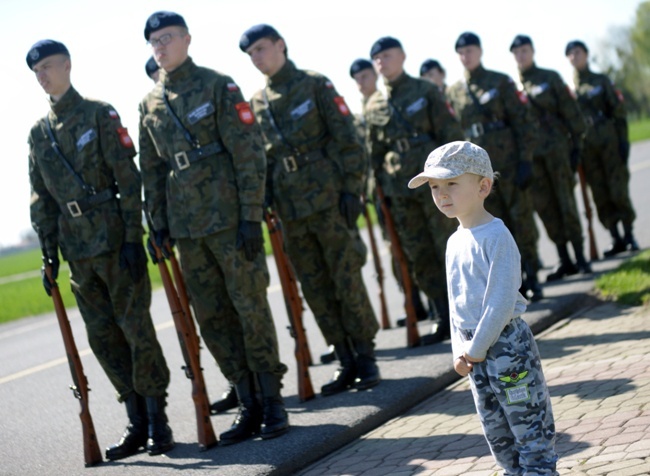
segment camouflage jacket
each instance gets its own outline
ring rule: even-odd
[[[527,103],[525,96],[519,94],[512,79],[504,74],[487,70],[481,65],[472,72],[464,71],[465,79],[457,82],[448,88],[447,97],[460,120],[466,139],[486,149],[497,169],[503,166],[504,154],[509,154],[517,160],[531,161],[536,144],[536,123]],[[469,87],[480,106],[475,103],[468,91]]]
[[[404,73],[392,83],[386,83],[387,97],[380,95],[373,95],[366,105],[365,114],[368,126],[368,140],[373,170],[386,195],[399,196],[410,196],[421,191],[414,191],[407,187],[408,181],[422,170],[428,154],[437,147],[448,142],[464,139],[458,123],[451,110],[442,98],[436,85],[423,79],[414,78]]]
[[[171,74],[161,70],[160,81],[140,104],[140,160],[147,210],[151,216],[155,229],[169,229],[173,238],[198,238],[237,226],[240,220],[261,221],[266,167],[266,162],[259,129],[248,103],[244,100],[239,88],[231,77],[197,65],[189,58]],[[194,155],[198,152],[168,112],[162,95],[166,92],[172,110],[184,127],[205,153]]]
[[[267,180],[273,188],[273,199],[282,218],[292,220],[303,218],[338,204],[341,191],[361,196],[367,161],[363,146],[359,141],[350,110],[331,82],[324,76],[315,72],[297,69],[291,61],[287,60],[285,65],[272,77],[268,79],[266,87],[254,94],[251,103],[265,139],[268,162]]]
[[[531,111],[542,127],[538,130],[539,140],[537,151],[537,156],[554,148],[554,143],[571,138],[574,147],[580,148],[586,129],[586,125],[578,105],[572,94],[557,72],[539,68],[534,64],[528,69],[520,73],[520,78],[531,105]]]
[[[603,132],[599,128],[613,125],[616,130],[616,134],[619,140],[628,141],[628,127],[623,97],[615,88],[611,81],[606,75],[595,73],[587,69],[574,73],[574,82],[578,103],[588,125],[586,141],[594,141],[603,136]]]
[[[54,136],[64,157],[86,186],[92,187],[99,196],[112,189],[120,195],[104,201],[82,212],[80,208],[89,195],[52,147],[45,118],[40,119],[31,129],[28,140],[30,150],[29,163],[29,174],[31,185],[31,217],[34,228],[42,233],[48,254],[55,256],[59,245],[64,259],[71,261],[93,257],[119,248],[123,242],[141,242],[143,233],[142,221],[141,178],[133,160],[136,153],[133,143],[114,108],[106,103],[81,97],[71,86],[60,100],[52,105],[48,116]]]

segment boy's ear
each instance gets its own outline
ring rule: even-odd
[[[489,178],[485,177],[482,177],[480,183],[480,187],[479,192],[481,196],[486,197],[490,194],[492,187],[492,182]]]

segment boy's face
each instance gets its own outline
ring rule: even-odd
[[[450,179],[429,179],[429,185],[431,189],[432,196],[437,208],[449,218],[457,218],[463,226],[470,227],[472,220],[479,216],[484,212],[483,203],[485,199],[489,194],[491,189],[492,183],[490,179],[473,174],[466,173],[457,177]]]

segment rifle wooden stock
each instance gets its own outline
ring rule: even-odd
[[[294,355],[296,359],[298,371],[298,395],[301,402],[309,400],[315,397],[309,371],[312,360],[307,339],[303,325],[303,312],[302,301],[298,289],[297,279],[289,260],[284,251],[284,247],[281,223],[273,211],[266,209],[265,218],[277,267],[290,324],[290,332],[295,341]]]
[[[173,282],[161,251],[151,236],[150,241],[156,253],[157,263],[178,336],[182,354],[185,362],[183,369],[187,377],[192,383],[192,399],[194,403],[196,416],[199,450],[204,451],[216,444],[217,440],[211,422],[208,396],[200,363],[200,350],[198,338],[190,310],[186,292],[180,269],[171,248],[168,248],[171,263],[176,281],[176,286]]]
[[[598,259],[598,253],[597,246],[593,229],[593,215],[589,197],[587,190],[588,185],[586,181],[584,170],[580,163],[577,168],[579,179],[581,192],[583,199],[588,226],[588,231],[590,254],[590,259],[593,261]]]
[[[377,182],[376,187],[376,192],[380,202],[380,207],[384,218],[385,226],[389,236],[393,255],[397,260],[399,264],[405,296],[406,325],[407,335],[407,347],[414,347],[420,345],[420,338],[417,325],[417,317],[413,301],[413,288],[409,272],[406,258],[400,243],[390,211],[386,203],[382,188]]]
[[[92,466],[103,461],[89,408],[88,394],[90,390],[76,346],[67,314],[56,282],[53,278],[51,266],[45,265],[44,270],[51,286],[51,295],[64,343],[66,354],[74,384],[69,387],[81,405],[80,416],[82,427],[85,467]]]
[[[366,221],[375,269],[376,271],[376,277],[379,288],[379,298],[381,310],[381,329],[391,329],[388,313],[384,290],[384,278],[383,269],[374,233],[373,227],[367,207],[368,203],[366,197],[362,196],[362,208],[364,217]]]

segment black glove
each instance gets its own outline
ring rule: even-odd
[[[630,146],[629,142],[625,140],[621,140],[620,142],[619,140],[619,155],[623,163],[626,164],[628,163],[629,154],[630,150]]]
[[[355,228],[357,220],[362,211],[360,198],[356,195],[346,192],[341,192],[339,203],[339,208],[341,215],[345,218],[348,228],[351,229]]]
[[[253,221],[242,220],[239,224],[237,235],[236,246],[237,250],[244,248],[245,257],[249,261],[253,261],[262,250],[264,245],[261,223]]]
[[[574,174],[576,172],[581,160],[581,154],[582,152],[580,148],[575,147],[571,150],[570,157],[570,164],[571,170]]]
[[[134,282],[138,282],[142,279],[146,272],[147,261],[145,249],[142,243],[138,243],[124,242],[121,247],[119,259],[119,265],[121,269],[127,269]]]
[[[515,183],[520,190],[526,190],[530,186],[532,179],[532,163],[529,161],[525,161],[521,160],[518,165],[515,179]]]
[[[162,254],[164,258],[168,259],[170,258],[170,254],[169,250],[174,246],[174,240],[170,236],[169,228],[164,228],[158,231],[154,231],[154,237],[156,245],[161,249]]]
[[[152,241],[153,239],[155,242],[155,238],[154,234],[150,233],[149,236],[146,241],[146,247],[151,259],[154,264],[158,264],[158,260],[156,255],[156,251],[153,245]]]
[[[41,268],[42,282],[45,290],[48,296],[51,296],[51,291],[52,285],[49,280],[45,272],[46,265],[51,266],[51,276],[53,280],[57,280],[60,263],[58,256],[56,256],[53,258],[47,259],[43,256],[43,265]]]

